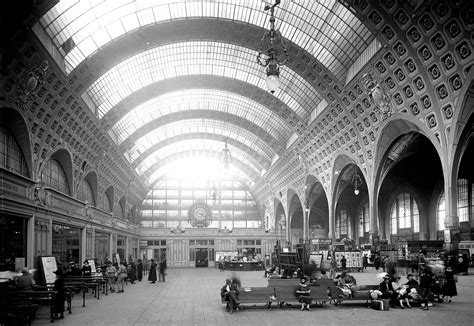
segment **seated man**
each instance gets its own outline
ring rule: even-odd
[[[395,292],[390,281],[390,277],[389,275],[385,275],[382,282],[381,282],[379,286],[379,290],[382,294],[381,298],[386,299],[393,300],[395,295]]]
[[[237,297],[238,299],[239,292],[237,284],[230,279],[228,278],[226,281],[225,285],[222,287],[221,291],[221,295],[224,300],[227,301],[227,307],[230,313],[233,314],[235,310],[236,310],[239,303]]]

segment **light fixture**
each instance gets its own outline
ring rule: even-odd
[[[270,10],[270,30],[264,33],[261,41],[260,48],[257,58],[257,63],[266,68],[266,76],[267,74],[266,82],[268,90],[273,94],[280,86],[280,81],[279,77],[280,73],[280,67],[288,60],[288,53],[280,32],[275,29],[275,22],[274,9],[280,2],[280,0],[276,0],[273,5],[266,3],[264,10]],[[285,55],[282,59],[279,56]]]
[[[357,168],[356,171],[352,178],[351,183],[354,187],[354,193],[356,196],[360,193],[359,188],[362,184],[362,180],[358,173]]]
[[[209,195],[212,199],[214,203],[215,203],[220,196],[220,194],[215,184],[214,183],[212,187],[209,191]]]
[[[227,139],[226,139],[224,148],[221,153],[220,156],[220,161],[224,166],[225,170],[229,168],[229,165],[232,161],[232,157],[229,149],[227,143]]]

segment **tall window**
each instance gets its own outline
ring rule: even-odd
[[[467,222],[470,220],[470,216],[474,211],[474,192],[472,191],[473,185],[472,183],[470,188],[468,179],[458,179],[457,183],[458,187],[457,213],[459,218],[459,222]],[[444,230],[445,228],[444,223],[446,216],[445,195],[444,191],[442,191],[439,198],[437,208],[437,230]],[[469,197],[471,197],[471,201],[469,201]]]
[[[44,184],[60,192],[70,195],[69,187],[68,184],[66,174],[63,168],[58,161],[54,159],[48,160],[44,169],[42,180]]]
[[[457,206],[458,212],[459,222],[464,222],[469,221],[469,202],[468,198],[469,198],[468,180],[466,179],[458,179],[458,201]]]
[[[28,177],[28,171],[25,158],[21,149],[19,145],[13,136],[7,129],[0,125],[0,167],[13,171],[15,173]]]
[[[351,230],[351,222],[346,210],[343,209],[339,211],[339,212],[336,219],[335,234],[336,238],[345,238],[343,237],[351,238],[352,235]]]
[[[361,208],[358,218],[359,224],[358,230],[359,228],[359,237],[363,237],[365,232],[370,232],[370,228],[369,207],[368,202]]]
[[[441,231],[445,229],[445,218],[446,214],[445,209],[445,197],[444,192],[443,190],[439,198],[437,208],[437,230],[441,230]]]
[[[78,190],[78,196],[77,194],[78,199],[84,202],[87,201],[89,205],[94,206],[95,206],[95,201],[92,187],[90,183],[86,180],[83,180]]]
[[[399,229],[411,229],[415,233],[419,232],[419,214],[418,207],[414,198],[411,194],[407,193],[400,193],[396,198],[392,206],[391,213],[391,234],[397,234]]]

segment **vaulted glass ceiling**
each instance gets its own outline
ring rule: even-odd
[[[292,128],[287,122],[262,105],[251,100],[243,96],[224,91],[208,89],[189,89],[172,92],[148,101],[131,110],[126,114],[111,128],[116,137],[117,143],[121,144],[132,134],[149,122],[173,113],[194,110],[205,110],[225,112],[248,120],[253,123],[261,127],[273,137],[280,141],[285,141],[293,133]]]
[[[60,52],[65,57],[66,71],[69,73],[85,59],[116,38],[147,25],[179,19],[208,17],[233,20],[267,28],[269,25],[267,13],[263,11],[264,4],[257,0],[198,0],[193,1],[173,0],[169,1],[159,0],[113,0],[109,1],[97,0],[84,1],[70,0],[62,0],[39,20]],[[335,0],[320,1],[312,0],[283,1],[275,11],[278,27],[284,37],[305,49],[322,63],[341,81],[352,63],[372,40],[373,36],[365,26],[346,8]],[[71,38],[75,45],[70,52],[66,53],[64,45]]]
[[[227,142],[235,159],[235,165],[254,182],[285,149],[289,139],[296,139],[295,128],[305,129],[303,124],[308,124],[312,113],[324,101],[320,94],[301,72],[282,66],[280,76],[281,86],[273,95],[279,100],[271,102],[248,91],[251,87],[266,91],[264,68],[256,63],[256,47],[260,42],[260,36],[248,35],[235,41],[218,41],[211,30],[202,28],[202,37],[190,36],[181,30],[179,41],[168,43],[155,42],[152,48],[143,38],[144,48],[129,52],[129,57],[117,55],[121,61],[91,81],[81,81],[88,86],[83,95],[99,119],[107,120],[102,125],[111,127],[107,130],[137,173],[145,178],[144,182],[149,185],[157,181],[173,162],[189,156],[217,157]],[[142,41],[139,29],[146,26],[173,23],[192,19],[217,20],[236,26],[254,26],[259,30],[269,30],[269,13],[264,11],[265,2],[255,0],[60,0],[39,22],[64,60],[64,71],[68,74],[80,75],[73,70],[79,68],[87,70],[89,61],[98,67],[109,67],[108,56],[94,56],[115,41],[131,38]],[[275,10],[277,28],[289,44],[301,47],[318,61],[344,85],[349,70],[375,37],[345,6],[335,0],[282,0]],[[219,78],[232,81],[241,88],[239,94],[223,89],[214,89],[196,86],[188,90],[172,85],[166,93],[135,99],[144,88],[187,76],[202,78]],[[289,58],[306,66],[300,57],[291,58],[291,52]]]
[[[243,127],[231,123],[227,121],[223,121],[206,119],[186,119],[167,124],[158,129],[155,129],[133,142],[133,146],[126,151],[127,155],[132,163],[136,161],[142,161],[145,154],[148,155],[147,150],[151,144],[157,144],[164,141],[169,138],[183,134],[191,133],[198,134],[217,134],[222,135],[221,150],[223,149],[224,139],[229,138],[249,148],[259,155],[269,164],[277,151],[256,135]]]
[[[243,47],[224,43],[203,41],[201,42],[182,42],[161,46],[138,54],[122,62],[108,71],[89,87],[87,92],[95,104],[99,118],[103,117],[106,113],[126,97],[141,88],[164,79],[188,75],[213,75],[222,76],[243,81],[260,88],[267,89],[262,68],[256,62],[256,52]],[[319,93],[300,76],[293,71],[283,66],[280,77],[282,85],[275,95],[292,109],[300,118],[306,118],[322,99]]]

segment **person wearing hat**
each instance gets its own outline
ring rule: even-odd
[[[404,309],[404,302],[408,308],[412,308],[408,299],[408,293],[407,291],[408,287],[406,284],[402,284],[400,280],[401,279],[400,275],[396,274],[393,281],[392,282],[392,288],[394,289],[395,293],[394,297],[396,296],[401,308]]]
[[[390,277],[388,274],[383,277],[383,281],[379,284],[379,290],[382,294],[381,298],[386,299],[393,300],[394,294],[395,292],[392,286],[391,279],[390,281]]]
[[[407,287],[407,295],[409,299],[409,301],[411,300],[413,304],[418,304],[421,298],[421,297],[419,293],[421,293],[421,289],[418,282],[414,279],[414,275],[412,273],[408,273],[410,274],[407,274],[407,281],[405,284]]]
[[[66,296],[64,286],[64,274],[62,269],[58,269],[54,272],[56,275],[56,279],[53,287],[54,295],[53,293],[52,305],[53,317],[56,319],[64,319],[64,307]]]
[[[307,284],[307,281],[305,277],[301,278],[300,283],[296,290],[296,295],[297,293],[298,300],[301,304],[301,311],[306,310],[311,311],[310,306],[312,299],[310,295],[311,290]]]
[[[432,286],[434,281],[433,276],[433,272],[432,274],[431,268],[424,263],[419,263],[420,272],[419,273],[420,280],[421,296],[423,297],[424,305],[422,305],[423,310],[428,310],[429,302],[429,300],[433,297],[432,290]]]
[[[156,283],[157,279],[157,274],[156,267],[157,269],[157,264],[154,259],[151,259],[150,269],[148,277],[148,281],[153,282],[151,283]]]
[[[21,277],[20,275],[17,281],[16,287],[18,291],[26,292],[30,292],[33,291],[33,287],[35,284],[34,280],[27,267],[23,267],[21,271]]]

